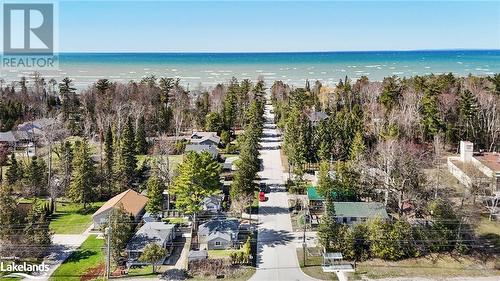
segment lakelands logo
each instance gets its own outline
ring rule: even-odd
[[[14,262],[10,262],[6,263],[2,261],[0,264],[0,272],[13,272],[3,277],[15,277],[19,278],[38,279],[44,279],[44,276],[35,276],[23,272],[41,272],[41,273],[49,271],[50,267],[43,262],[40,264],[30,264],[25,262],[17,264]]]
[[[2,67],[13,68],[54,68],[57,59],[54,55],[55,37],[55,15],[54,3],[3,3],[3,48]]]

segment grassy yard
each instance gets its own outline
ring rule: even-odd
[[[435,254],[424,257],[410,259],[394,262],[375,259],[357,263],[356,268],[356,273],[350,275],[355,279],[360,280],[363,276],[374,279],[400,277],[427,277],[438,278],[468,276],[495,276],[500,274],[500,270],[495,270],[495,261],[492,259],[485,262],[470,256],[464,256],[445,254]],[[318,279],[327,280],[336,280],[335,274],[331,273],[323,273],[321,267],[322,261],[322,257],[308,257],[306,261],[306,266],[304,266],[303,261],[302,249],[298,249],[297,252],[301,268],[305,274]]]
[[[494,221],[489,221],[487,218],[483,217],[482,219],[481,217],[479,224],[477,225],[476,232],[479,237],[487,240],[498,249],[500,249],[500,222]]]
[[[304,267],[303,250],[301,249],[297,249],[297,254],[299,261],[300,266],[302,270],[305,274],[317,279],[324,280],[338,280],[335,274],[333,273],[325,273],[323,272],[321,267],[323,260],[322,256],[317,257],[307,256],[307,258]]]
[[[104,245],[104,239],[96,239],[96,235],[91,235],[78,249],[69,256],[66,260],[52,275],[50,280],[55,281],[79,281],[84,275],[87,280],[98,278],[103,274],[105,257],[103,249]]]
[[[177,169],[177,165],[181,163],[183,159],[183,155],[169,155],[168,157],[170,166],[172,171],[172,172]],[[145,161],[148,160],[152,160],[158,157],[157,155],[137,155],[137,165],[138,167],[142,167],[143,166]]]
[[[147,266],[145,266],[132,268],[128,271],[127,278],[130,277],[153,277],[157,275],[159,273],[152,274],[152,266],[150,265]],[[157,265],[156,269],[158,273],[161,270],[160,269]]]
[[[171,224],[183,224],[188,223],[188,219],[184,217],[167,217],[169,218],[164,218],[163,221],[164,221]]]
[[[56,207],[56,211],[51,217],[50,229],[56,234],[79,234],[85,231],[90,225],[92,221],[92,215],[98,208],[104,204],[104,202],[94,202],[88,210],[83,210],[81,204],[70,203],[62,202],[58,202]]]
[[[208,254],[209,258],[229,258],[230,254],[233,252],[235,252],[235,250],[208,250]]]
[[[484,262],[469,256],[462,256],[446,254],[435,254],[424,257],[411,259],[395,262],[391,262],[379,260],[371,260],[357,264],[357,275],[365,275],[371,278],[376,278],[399,277],[403,276],[408,277],[416,276],[423,277],[444,278],[464,276],[485,276],[500,275],[500,270],[494,270],[495,262],[492,260]]]
[[[216,280],[215,276],[211,277],[201,276],[194,276],[191,278],[186,279],[186,280],[191,281],[199,281],[214,280],[235,281],[246,281],[250,279],[252,277],[256,270],[254,267],[239,267],[241,268],[235,270],[230,274],[224,276],[224,278],[217,278]]]

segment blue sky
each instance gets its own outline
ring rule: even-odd
[[[330,1],[315,2],[283,1],[273,2],[265,1],[185,2],[161,1],[151,2],[139,1],[65,1],[59,3],[59,51],[126,52],[254,52],[277,51],[349,51],[382,50],[449,49],[500,49],[500,1],[482,2],[474,1],[444,2],[426,1],[371,1],[367,2],[355,1],[348,2]]]

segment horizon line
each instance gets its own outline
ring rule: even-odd
[[[449,51],[500,51],[500,48],[496,49],[486,48],[479,48],[475,49],[471,48],[444,48],[442,49],[415,49],[373,50],[318,50],[296,51],[69,51],[55,52],[55,54],[278,54],[319,53],[370,53],[393,52],[426,52]]]

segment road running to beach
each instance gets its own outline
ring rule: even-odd
[[[268,104],[265,107],[265,121],[262,140],[261,141],[260,157],[262,160],[262,169],[259,173],[262,182],[270,186],[273,190],[271,193],[267,194],[268,200],[259,204],[259,218],[258,235],[257,258],[257,269],[255,274],[250,280],[255,281],[302,280],[306,281],[314,279],[304,274],[301,270],[297,258],[295,236],[292,230],[292,225],[288,207],[288,199],[284,184],[285,174],[284,174],[280,156],[281,137],[276,127],[272,105]]]

